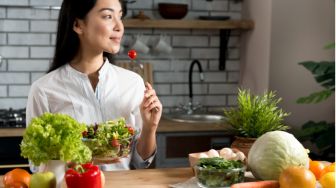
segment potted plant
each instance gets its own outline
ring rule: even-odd
[[[86,129],[86,125],[79,123],[68,115],[62,114],[57,114],[45,113],[39,117],[33,118],[31,122],[24,132],[23,139],[20,146],[21,150],[21,154],[24,158],[28,158],[35,166],[40,166],[38,171],[51,171],[55,174],[57,182],[57,187],[60,187],[65,171],[65,166],[66,162],[84,163],[91,160],[91,151],[82,141],[82,132]]]
[[[289,115],[277,106],[281,99],[282,98],[276,98],[274,91],[266,92],[260,96],[256,95],[252,95],[250,91],[248,90],[239,89],[238,94],[238,104],[237,108],[226,110],[228,109],[224,109],[224,114],[227,118],[227,122],[237,131],[237,135],[234,141],[231,146],[232,148],[236,148],[240,150],[247,156],[249,149],[257,138],[265,133],[270,131],[281,130],[287,130],[289,126],[287,126],[282,123],[284,118]]]
[[[317,146],[317,151],[311,150],[310,156],[314,159],[317,160],[333,161],[335,158],[335,122],[320,121],[318,122],[312,121],[308,121],[303,125],[301,130],[296,133],[301,141],[309,141]],[[310,104],[319,103],[326,100],[334,94],[335,90],[335,61],[322,61],[321,62],[311,61],[300,62],[300,64],[314,75],[315,81],[324,88],[320,91],[314,92],[309,95],[304,97],[300,97],[297,101],[297,103],[302,104]],[[327,49],[335,49],[335,43],[331,43],[324,48]]]

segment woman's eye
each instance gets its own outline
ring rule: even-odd
[[[102,18],[106,19],[111,19],[113,17],[111,15],[107,15]]]

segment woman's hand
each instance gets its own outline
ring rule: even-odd
[[[159,123],[162,113],[162,105],[157,96],[155,91],[149,83],[148,82],[145,84],[146,88],[144,95],[144,99],[143,100],[140,108],[141,114],[143,121],[143,128],[144,130],[155,131]]]

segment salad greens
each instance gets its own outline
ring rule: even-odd
[[[91,150],[94,157],[110,157],[114,158],[118,157],[127,156],[130,151],[130,146],[135,132],[133,128],[129,126],[127,126],[124,118],[119,118],[119,119],[108,121],[104,123],[92,125],[87,127],[87,130],[83,132],[84,142]]]
[[[211,158],[201,158],[198,163],[199,166],[204,168],[211,169],[230,169],[241,168],[244,166],[242,162],[240,160],[234,161],[236,160],[225,160],[224,158],[218,157],[215,157]]]
[[[227,187],[235,183],[244,182],[244,177],[245,169],[244,164],[240,161],[231,160],[227,160],[223,158],[217,157],[211,158],[201,158],[198,162],[194,168],[196,175],[197,180],[198,178],[198,184],[202,187],[206,187],[210,188],[215,187]]]
[[[85,124],[78,123],[76,120],[69,116],[64,114],[57,114],[45,113],[39,117],[33,118],[31,122],[24,132],[23,139],[20,146],[21,150],[21,156],[30,159],[34,165],[39,165],[48,161],[49,160],[61,160],[67,162],[71,161],[78,163],[83,163],[87,162],[91,160],[91,152],[89,148],[82,142],[82,133],[86,128]]]

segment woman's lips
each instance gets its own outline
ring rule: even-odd
[[[121,43],[121,38],[117,37],[112,37],[110,38],[113,42],[117,43]]]

